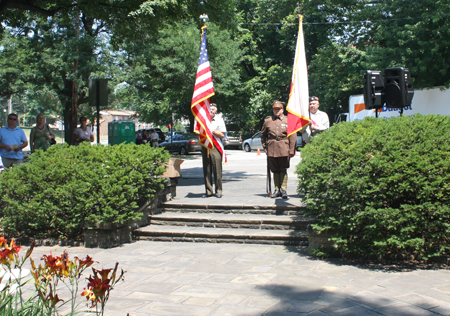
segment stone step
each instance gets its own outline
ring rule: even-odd
[[[232,206],[218,205],[220,206],[204,205],[175,205],[163,205],[159,212],[165,212],[192,213],[209,213],[232,214],[249,214],[272,215],[281,215],[298,216],[303,215],[303,208],[283,206],[284,207],[277,207],[269,206],[271,207],[257,206],[246,206],[238,207],[234,205]]]
[[[237,243],[283,244],[285,245],[308,246],[308,225],[313,222],[314,217],[304,215],[304,207],[285,205],[260,206],[256,205],[209,205],[164,203],[158,211],[149,216],[149,226],[143,227],[134,231],[134,238],[158,241],[218,242]]]
[[[134,231],[135,239],[140,240],[190,242],[237,243],[270,244],[292,245],[301,246],[308,246],[308,236],[306,231],[302,230],[269,230],[265,229],[221,228],[199,227],[173,226],[150,225],[145,227],[140,228]]]
[[[312,217],[300,215],[270,215],[229,213],[225,212],[209,213],[195,213],[166,212],[149,216],[150,225],[165,225],[176,226],[199,227],[224,228],[237,228],[283,230],[295,229],[296,230],[302,229],[306,230],[307,225],[312,222]]]

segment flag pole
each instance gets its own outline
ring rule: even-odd
[[[300,3],[298,1],[297,6],[299,21],[300,24],[302,19],[300,7]],[[312,112],[308,111],[310,122],[311,120],[311,113]],[[311,136],[312,134],[312,129],[311,131]],[[311,130],[311,127],[310,128]]]
[[[201,35],[203,39],[203,37],[204,29],[207,28],[206,23],[206,19],[207,21],[208,17],[204,12],[200,17],[201,21],[202,19],[204,24],[201,28]],[[207,157],[209,160],[210,152],[210,148],[208,147],[206,148],[207,152]]]
[[[292,135],[297,136],[297,132],[305,128],[310,124],[309,109],[308,103],[309,99],[308,75],[306,59],[304,38],[302,24],[302,19],[303,17],[300,13],[300,5],[298,2],[297,7],[297,11],[299,15],[299,20],[297,41],[295,51],[294,65],[291,82],[288,104],[286,108],[288,112],[288,138]]]

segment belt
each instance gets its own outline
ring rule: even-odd
[[[288,138],[285,136],[278,136],[268,135],[268,138],[271,139],[282,140]]]

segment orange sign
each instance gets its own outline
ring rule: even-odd
[[[355,114],[363,110],[365,110],[365,104],[363,103],[357,103],[359,104],[355,104],[354,107],[354,112]]]
[[[354,105],[354,114],[355,114],[363,110],[365,110],[365,104],[363,103],[359,103]],[[382,112],[382,108],[375,110],[378,112]]]

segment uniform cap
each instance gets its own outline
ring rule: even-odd
[[[314,101],[319,101],[319,98],[315,96],[309,98],[309,102]]]
[[[273,109],[278,108],[283,108],[284,104],[283,102],[279,101],[275,101],[272,105]]]

